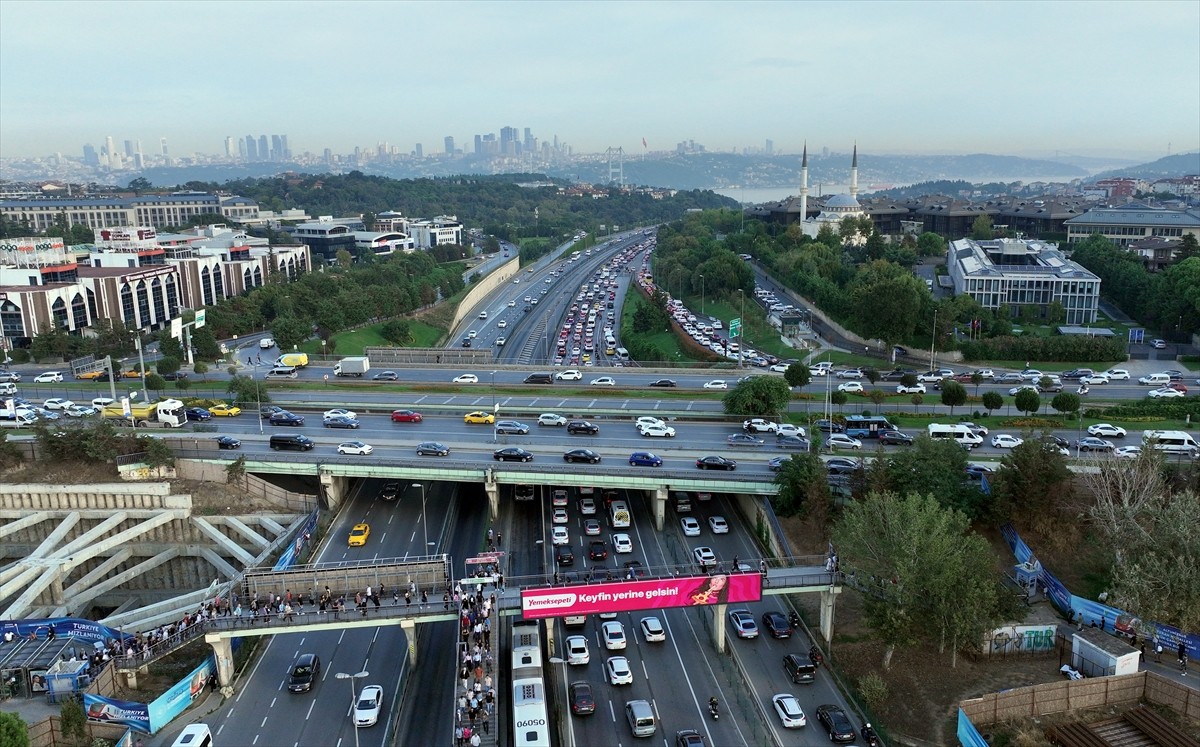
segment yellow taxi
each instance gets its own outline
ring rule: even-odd
[[[102,369],[100,370],[88,371],[76,375],[76,378],[80,380],[97,380],[106,375],[106,372]]]
[[[238,407],[221,403],[209,408],[209,412],[214,416],[219,416],[232,417],[240,415],[241,409]]]
[[[493,424],[495,421],[495,416],[491,413],[483,411],[476,411],[464,415],[464,423],[469,424]]]
[[[125,378],[142,378],[143,375],[141,371],[135,370],[129,370],[122,373],[121,376]]]
[[[364,523],[359,523],[354,526],[349,534],[348,545],[352,547],[365,545],[370,533],[370,528],[368,524]]]

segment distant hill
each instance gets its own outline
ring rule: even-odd
[[[1094,179],[1099,179],[1124,176],[1129,177],[1152,179],[1178,177],[1187,175],[1200,174],[1200,151],[1190,153],[1178,154],[1165,157],[1152,162],[1133,166],[1106,171],[1095,175]]]

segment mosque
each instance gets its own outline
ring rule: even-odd
[[[813,217],[808,217],[807,207],[808,195],[808,170],[807,147],[805,143],[802,160],[799,216],[802,218],[797,223],[804,235],[815,239],[823,226],[828,226],[836,233],[845,217],[861,218],[868,215],[857,200],[858,181],[857,146],[854,146],[850,176],[849,194],[834,195],[825,201],[820,213]],[[851,243],[857,244],[866,241],[860,234]]]

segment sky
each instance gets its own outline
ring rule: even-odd
[[[844,152],[855,140],[864,152],[891,153],[1131,156],[1149,158],[1200,149],[1200,0],[1172,2],[416,2],[145,2],[0,0],[0,158],[80,154],[83,145],[135,139],[151,153],[166,136],[172,155],[223,153],[225,136],[287,134],[292,151],[344,153],[386,142],[408,152],[421,142],[426,154],[441,152],[445,135],[470,150],[474,135],[527,126],[542,141],[557,137],[579,153],[621,146],[628,153],[671,149],[689,139],[715,152],[762,146],[771,138],[777,151],[797,153],[804,144]]]

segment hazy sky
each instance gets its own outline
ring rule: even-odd
[[[446,134],[469,150],[474,134],[529,127],[541,140],[557,136],[581,153],[622,145],[627,153],[670,148],[689,138],[715,151],[774,143],[777,150],[798,152],[803,142],[845,151],[855,139],[865,152],[1161,155],[1200,148],[1200,2],[506,2],[35,2],[0,0],[0,157],[79,153],[83,144],[140,139],[149,153],[165,135],[173,155],[223,152],[225,136],[287,134],[293,152],[347,151],[385,141],[407,151],[422,142],[426,153],[441,152]]]

